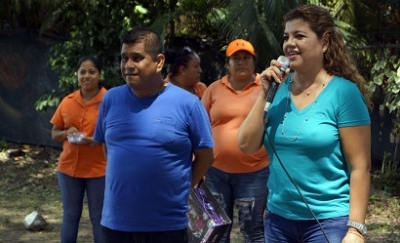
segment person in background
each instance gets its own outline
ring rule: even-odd
[[[51,133],[52,139],[62,143],[62,151],[59,158],[57,169],[58,182],[61,192],[63,208],[63,216],[61,230],[61,243],[73,243],[77,242],[78,230],[82,212],[85,192],[87,197],[88,203],[89,214],[92,225],[94,241],[96,243],[101,242],[101,229],[100,222],[103,203],[106,161],[103,153],[102,146],[93,141],[92,136],[94,132],[100,105],[106,90],[100,83],[101,73],[101,66],[98,60],[92,56],[84,56],[78,62],[76,70],[80,89],[68,95],[62,100],[50,121],[53,125]]]
[[[364,242],[364,236],[366,232],[365,219],[367,211],[370,185],[371,151],[371,143],[370,118],[368,109],[371,105],[365,86],[365,80],[360,74],[348,51],[340,33],[335,27],[334,22],[328,11],[321,7],[307,4],[298,6],[284,16],[284,34],[283,51],[290,61],[290,67],[294,72],[290,73],[288,68],[283,76],[278,69],[282,65],[274,59],[271,64],[261,75],[263,82],[263,90],[249,115],[241,126],[239,133],[239,146],[243,152],[250,153],[259,149],[264,144],[270,155],[270,174],[268,182],[269,194],[265,223],[265,236],[268,242],[324,242],[337,243]],[[282,82],[268,111],[266,126],[263,121],[265,99],[272,81]]]
[[[169,72],[165,80],[188,91],[193,94],[197,96],[201,99],[202,96],[207,87],[205,84],[199,81],[202,71],[200,64],[200,58],[197,53],[188,47],[184,47],[177,51],[167,50],[165,53],[166,59],[166,63],[170,64]]]
[[[208,87],[202,98],[202,102],[205,107],[210,118],[215,145],[214,150],[215,161],[206,174],[206,184],[217,198],[229,217],[233,219],[234,206],[238,207],[238,217],[240,230],[243,235],[245,242],[259,243],[264,241],[263,217],[266,201],[266,184],[268,176],[268,167],[269,160],[265,148],[260,148],[250,155],[242,153],[239,149],[237,139],[239,127],[250,111],[261,91],[261,83],[259,75],[255,73],[255,64],[256,56],[254,48],[250,42],[242,39],[237,39],[229,43],[226,50],[226,63],[229,74],[214,82]],[[220,242],[224,243],[230,243],[230,227]]]
[[[174,85],[163,81],[161,74],[165,58],[163,54],[162,41],[157,33],[147,28],[135,28],[124,33],[121,38],[121,73],[126,84],[109,90],[103,100],[93,140],[104,143],[104,150],[107,156],[106,180],[102,224],[103,239],[105,243],[188,243],[187,227],[188,197],[191,188],[197,185],[213,161],[213,142],[207,113],[197,97]],[[192,153],[195,158],[192,162]]]

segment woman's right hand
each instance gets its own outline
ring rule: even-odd
[[[67,129],[66,130],[65,132],[66,136],[73,134],[78,133],[79,133],[78,129],[75,127],[71,127]]]
[[[283,77],[279,68],[283,65],[275,59],[274,59],[270,61],[270,66],[265,69],[260,75],[260,78],[262,82],[262,87],[264,94],[267,94],[270,86],[271,82],[276,82],[280,84],[290,71],[290,67],[285,70],[285,74]]]

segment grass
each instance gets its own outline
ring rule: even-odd
[[[59,234],[62,214],[60,194],[56,177],[56,163],[61,149],[55,148],[49,148],[37,146],[6,143],[0,141],[0,243],[28,242],[33,243],[51,243],[59,242]],[[400,242],[400,201],[399,196],[400,188],[394,192],[388,193],[382,190],[382,176],[378,172],[372,177],[374,188],[371,192],[367,220],[369,231],[366,241],[371,243]],[[25,216],[35,210],[39,211],[50,225],[45,230],[37,232],[26,231],[22,223]],[[85,206],[80,228],[78,243],[92,242],[91,229],[86,207]],[[233,230],[232,243],[243,243],[236,223],[234,223]],[[19,149],[23,151],[22,155],[10,158],[6,157],[8,149]]]
[[[28,145],[10,144],[0,144],[0,183],[0,243],[13,243],[17,242],[42,243],[53,243],[60,242],[59,237],[62,215],[62,208],[61,198],[56,177],[56,166],[57,159],[61,150],[57,148],[48,148],[37,146]],[[39,211],[49,224],[46,230],[37,232],[28,231],[24,228],[23,221],[26,215],[30,214],[33,211]],[[92,242],[91,229],[86,206],[85,206],[81,222],[81,229],[79,233],[79,243]],[[8,149],[18,149],[22,150],[23,154],[12,158],[7,157]]]

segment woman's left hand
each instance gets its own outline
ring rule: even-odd
[[[91,147],[93,147],[98,144],[93,140],[93,137],[85,137],[83,138],[82,139],[82,140],[80,144],[87,144]]]

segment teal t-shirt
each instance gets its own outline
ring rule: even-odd
[[[349,211],[349,183],[350,171],[342,150],[339,137],[339,127],[366,125],[370,123],[370,116],[364,99],[355,83],[341,77],[334,76],[313,102],[302,110],[298,110],[291,100],[289,90],[291,76],[279,87],[268,113],[268,121],[266,129],[277,154],[286,169],[298,186],[305,199],[318,219],[323,219],[348,215]],[[269,194],[267,204],[268,210],[285,218],[296,220],[310,220],[314,218],[301,198],[298,192],[284,171],[277,158],[266,135],[264,135],[264,143],[270,157],[270,175],[268,181]]]

